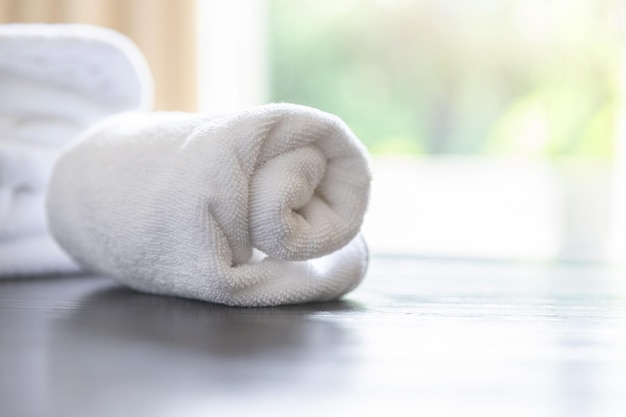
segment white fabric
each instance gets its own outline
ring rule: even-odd
[[[127,110],[147,109],[152,99],[152,84],[147,65],[134,45],[121,35],[105,29],[81,25],[9,24],[0,26],[0,278],[9,276],[76,271],[77,267],[71,259],[60,250],[47,231],[44,198],[52,167],[63,146],[75,138],[92,123],[110,115]]]
[[[111,276],[136,289],[155,293],[176,295],[238,306],[262,306],[334,299],[356,287],[364,275],[367,264],[367,247],[359,232],[369,197],[370,175],[365,148],[341,120],[324,112],[296,105],[272,104],[232,114],[213,116],[179,113],[126,114],[112,117],[92,127],[61,156],[55,168],[48,193],[48,214],[52,233],[63,248],[87,269]]]

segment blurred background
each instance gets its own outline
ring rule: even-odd
[[[1,22],[85,22],[114,28],[130,36],[146,54],[156,78],[156,109],[219,112],[272,101],[294,102],[315,107],[342,116],[367,146],[372,155],[374,178],[371,206],[364,229],[374,256],[474,259],[487,261],[617,263],[626,261],[626,151],[624,115],[624,42],[622,5],[616,0],[233,0],[0,0]]]

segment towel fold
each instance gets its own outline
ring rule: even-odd
[[[154,293],[175,295],[237,306],[262,306],[328,300],[339,297],[356,287],[365,273],[368,255],[365,243],[359,232],[369,197],[370,173],[365,148],[339,118],[307,107],[285,104],[271,104],[232,114],[213,116],[182,113],[132,113],[111,117],[93,126],[65,151],[54,170],[48,193],[48,215],[52,233],[64,249],[84,268],[110,276],[136,289]]]
[[[122,35],[106,29],[82,25],[9,24],[0,26],[0,277],[7,276],[76,271],[77,266],[56,244],[47,231],[44,199],[52,167],[62,148],[93,123],[112,114],[130,110],[147,109],[152,99],[152,86],[148,66],[135,46]]]

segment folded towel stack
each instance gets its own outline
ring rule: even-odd
[[[58,241],[84,268],[110,276],[136,289],[154,293],[175,295],[238,306],[263,306],[335,299],[356,287],[364,275],[367,264],[367,248],[359,232],[369,197],[370,173],[365,148],[341,120],[324,112],[296,105],[272,104],[232,114],[212,116],[182,113],[135,113],[113,116],[93,126],[65,151],[55,167],[48,194],[48,212],[51,230]]]
[[[0,277],[47,272],[77,271],[77,266],[60,250],[47,231],[44,198],[52,167],[63,146],[75,138],[92,123],[110,115],[131,110],[148,109],[152,100],[152,84],[148,66],[136,47],[126,38],[114,31],[83,25],[32,25],[10,24],[0,26]]]

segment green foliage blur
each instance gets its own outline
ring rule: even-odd
[[[344,119],[374,154],[502,154],[554,156],[571,155],[590,155],[611,156],[613,151],[623,46],[619,0],[269,0],[269,40],[272,101],[294,102],[312,106],[337,114]]]

